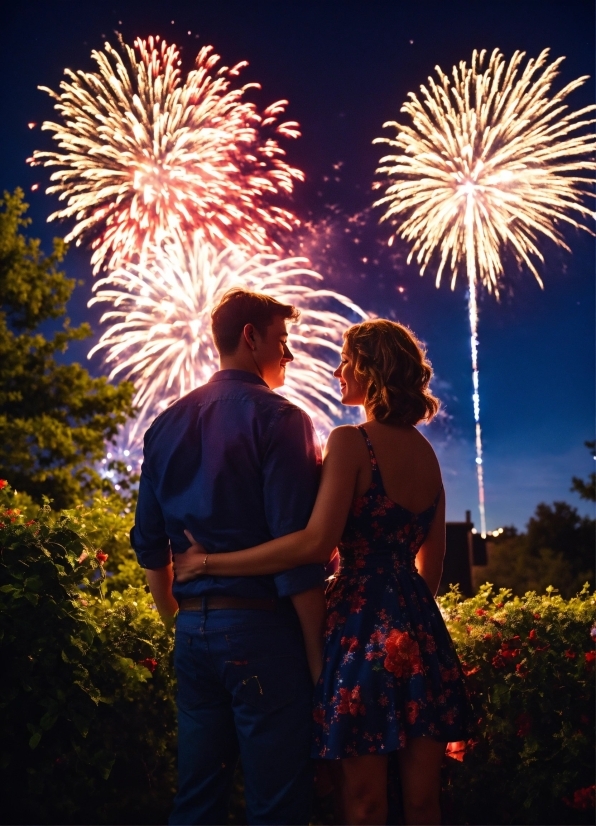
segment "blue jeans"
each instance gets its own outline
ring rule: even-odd
[[[219,610],[179,613],[176,624],[175,667],[178,685],[178,789],[169,823],[173,826],[180,824],[226,824],[228,803],[236,763],[240,755],[243,768],[248,824],[308,824],[310,815],[312,790],[312,766],[310,761],[312,685],[300,627],[292,608],[285,608],[274,612],[259,610]]]

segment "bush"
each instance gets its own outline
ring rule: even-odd
[[[467,675],[477,726],[477,735],[467,743],[451,744],[448,751],[455,760],[446,760],[444,784],[446,822],[468,824],[576,824],[593,822],[594,780],[594,645],[590,635],[596,620],[596,600],[586,586],[578,596],[565,602],[551,587],[543,597],[529,591],[522,599],[503,588],[497,594],[487,583],[473,599],[462,600],[456,589],[439,600]]]
[[[168,816],[174,785],[175,714],[173,674],[171,666],[172,638],[163,627],[144,588],[130,588],[107,598],[103,595],[105,554],[94,549],[75,510],[57,516],[44,507],[35,520],[26,520],[12,508],[4,507],[0,514],[0,640],[4,667],[0,690],[3,739],[1,746],[3,823],[163,823]],[[5,505],[10,502],[10,491],[2,490]]]
[[[14,495],[0,479],[0,640],[3,668],[0,692],[3,823],[165,823],[174,791],[175,718],[172,637],[165,630],[144,587],[124,587],[128,570],[141,582],[142,572],[134,568],[126,544],[131,509],[119,500],[97,499],[92,508],[54,513],[47,507],[38,512],[26,497]],[[450,745],[444,777],[445,822],[467,824],[592,823],[593,791],[594,651],[589,632],[596,621],[596,600],[586,589],[567,602],[550,587],[544,597],[529,592],[523,598],[485,584],[476,597],[464,601],[455,590],[441,599],[441,606],[466,671],[478,729],[470,742]],[[236,791],[232,822],[242,822],[241,797]],[[106,569],[111,563],[116,575],[106,580]]]
[[[76,510],[76,518],[79,530],[84,532],[96,547],[100,547],[108,556],[104,566],[106,577],[106,592],[124,591],[130,586],[145,588],[146,580],[144,570],[138,565],[135,554],[131,547],[129,535],[134,522],[134,511],[136,503],[136,492],[128,497],[116,493],[95,496],[90,507],[79,506]]]

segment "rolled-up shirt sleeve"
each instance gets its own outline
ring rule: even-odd
[[[289,406],[282,410],[271,425],[263,458],[263,485],[266,517],[272,537],[277,537],[306,528],[317,495],[321,466],[321,453],[318,441],[310,418],[299,408]],[[279,573],[274,578],[279,597],[290,596],[324,584],[324,567],[319,564],[302,566]]]
[[[138,498],[135,515],[135,523],[130,533],[131,546],[135,552],[140,566],[147,569],[157,569],[167,566],[171,560],[171,555],[169,539],[166,533],[163,513],[153,489],[151,481],[144,468],[140,477]]]

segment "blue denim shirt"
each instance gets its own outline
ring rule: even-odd
[[[141,566],[152,570],[169,564],[172,553],[184,552],[189,544],[183,532],[187,528],[209,553],[244,549],[306,527],[317,493],[321,463],[320,448],[310,418],[300,409],[270,389],[257,375],[237,370],[221,370],[203,385],[173,404],[156,419],[145,434],[144,454],[134,526],[131,532],[131,542]],[[324,573],[322,565],[306,565],[272,576],[219,577],[202,576],[188,583],[173,585],[176,600],[209,594],[222,594],[253,598],[289,596],[323,584]]]

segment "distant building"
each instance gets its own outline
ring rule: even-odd
[[[474,592],[472,582],[472,566],[483,566],[487,564],[487,556],[486,539],[479,534],[473,531],[474,525],[471,519],[471,511],[466,511],[466,522],[446,522],[446,550],[442,577],[438,593],[442,595],[448,591],[451,584],[458,584],[463,595],[467,597],[473,596]]]

